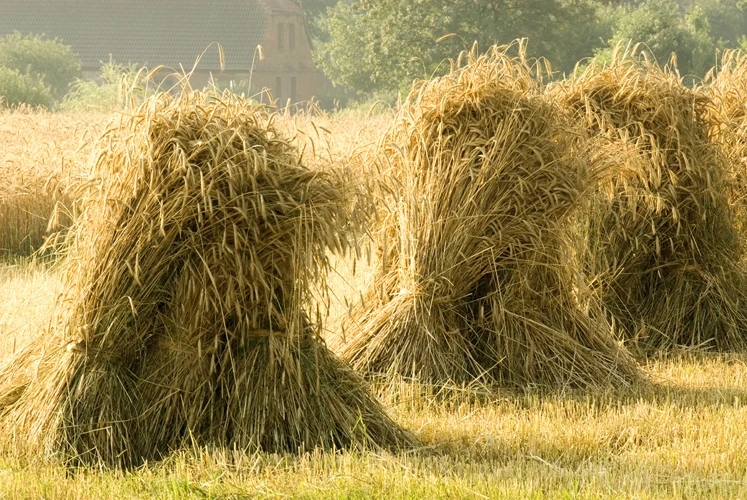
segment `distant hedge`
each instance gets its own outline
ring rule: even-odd
[[[15,32],[0,39],[0,68],[13,71],[16,76],[12,76],[6,71],[6,78],[18,82],[30,83],[29,88],[37,90],[31,94],[38,96],[44,93],[43,88],[50,96],[48,107],[53,101],[62,99],[68,92],[71,84],[77,78],[81,76],[81,68],[79,59],[72,49],[56,40],[45,39],[42,35],[31,34],[27,35]],[[6,102],[12,100],[10,96],[0,93]]]
[[[53,97],[49,87],[38,81],[28,73],[22,73],[17,70],[0,66],[0,107],[7,107],[14,108],[21,104],[26,104],[30,106],[37,107],[41,106],[49,108],[53,102]]]

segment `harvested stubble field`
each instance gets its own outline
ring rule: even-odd
[[[594,498],[747,497],[747,356],[686,352],[647,361],[643,367],[651,382],[624,389],[487,389],[480,387],[433,388],[404,383],[374,384],[375,390],[396,421],[419,439],[421,445],[409,451],[313,451],[299,455],[205,448],[174,453],[161,462],[151,462],[128,472],[95,467],[71,469],[52,459],[30,459],[7,444],[13,436],[0,436],[0,498],[235,498],[260,497],[347,498]],[[97,129],[104,121],[102,116],[13,114],[1,114],[2,156],[3,175],[45,180],[59,168],[66,180],[77,173],[70,158],[84,158],[86,151],[77,151],[84,132]],[[60,272],[54,263],[33,263],[17,258],[5,261],[0,272],[0,363],[48,327],[57,294],[62,293]],[[278,125],[289,133],[299,132],[296,141],[306,145],[307,162],[359,162],[358,152],[372,143],[393,118],[389,115],[371,117],[321,118],[290,118]],[[331,282],[329,335],[336,335],[336,327],[367,285],[375,263],[337,259]]]

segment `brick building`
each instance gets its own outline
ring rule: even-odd
[[[0,5],[0,37],[15,31],[25,34],[42,34],[70,46],[80,57],[84,76],[98,75],[101,64],[111,59],[120,64],[137,64],[151,69],[162,65],[177,72],[190,71],[203,53],[191,80],[193,88],[202,88],[212,77],[220,81],[251,82],[250,94],[267,101],[270,95],[281,103],[306,101],[315,96],[325,84],[324,76],[316,69],[311,56],[311,42],[303,11],[290,0],[1,0]],[[221,71],[219,52],[215,41],[223,48],[225,65]],[[262,47],[264,58],[260,61],[258,45]]]

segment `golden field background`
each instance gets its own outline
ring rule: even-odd
[[[298,456],[283,456],[249,451],[202,449],[174,454],[166,460],[128,472],[86,469],[70,470],[54,462],[20,458],[7,443],[22,436],[0,436],[0,498],[236,498],[259,497],[348,498],[658,498],[747,497],[747,356],[682,352],[665,358],[650,360],[643,366],[652,383],[630,389],[588,391],[533,389],[509,391],[470,387],[439,389],[407,385],[376,387],[378,394],[399,424],[413,431],[424,446],[410,452],[313,452]],[[28,235],[45,233],[49,222],[40,214],[51,212],[57,202],[72,212],[74,196],[67,191],[84,168],[91,137],[102,131],[107,119],[106,115],[0,112],[0,215],[7,218],[0,223],[0,241],[22,241]],[[0,362],[36,335],[43,334],[62,286],[53,261],[12,256],[0,263]],[[366,169],[363,153],[389,124],[391,114],[282,118],[281,126],[305,149],[306,162],[353,162]],[[353,262],[340,259],[331,278],[332,298],[328,328],[334,333],[348,306],[358,297],[374,263]]]

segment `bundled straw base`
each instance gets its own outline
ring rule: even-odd
[[[212,367],[212,355],[198,356],[193,347],[172,342],[154,347],[154,359],[144,358],[145,370],[137,374],[117,361],[86,358],[83,354],[73,354],[65,363],[76,368],[67,385],[59,387],[55,399],[65,403],[56,409],[54,420],[46,425],[58,429],[54,436],[40,436],[51,449],[61,450],[76,463],[102,463],[130,466],[146,460],[160,459],[170,450],[191,446],[232,446],[250,450],[259,449],[277,452],[301,452],[319,447],[340,449],[358,446],[405,444],[408,437],[393,425],[360,377],[317,342],[309,341],[288,353],[285,340],[269,338],[251,340],[246,347],[230,350],[233,362],[223,369]],[[20,401],[21,407],[38,401],[29,394],[31,401]]]

